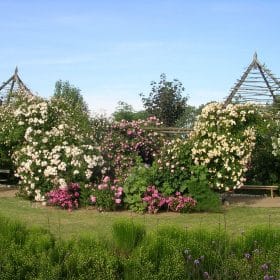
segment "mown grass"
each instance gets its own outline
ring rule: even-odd
[[[273,226],[280,227],[280,210],[277,208],[267,208],[231,207],[225,208],[223,212],[219,213],[194,213],[188,214],[166,213],[162,213],[154,215],[144,214],[138,214],[128,211],[100,213],[93,209],[81,209],[71,212],[56,208],[40,206],[41,204],[34,203],[15,197],[0,197],[0,215],[21,221],[28,226],[37,225],[49,230],[57,237],[67,239],[85,234],[94,234],[100,236],[110,236],[113,223],[119,219],[133,220],[144,224],[148,232],[166,225],[178,227],[185,230],[194,229],[200,229],[215,230],[224,229],[231,235],[236,236],[256,226]]]

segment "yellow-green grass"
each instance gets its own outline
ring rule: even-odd
[[[38,203],[32,203],[17,197],[0,197],[0,215],[21,221],[29,226],[40,226],[49,230],[58,237],[67,239],[75,236],[92,234],[100,236],[108,236],[113,223],[120,219],[133,219],[133,221],[144,223],[148,231],[157,229],[159,227],[168,225],[177,226],[186,230],[193,229],[204,229],[211,230],[224,229],[232,235],[238,235],[242,232],[257,226],[267,226],[267,225],[280,227],[280,208],[274,208],[229,207],[224,209],[222,213],[201,213],[181,214],[168,212],[153,215],[147,214],[139,214],[128,211],[112,212],[107,212],[101,213],[93,209],[85,208],[70,212],[56,208],[43,206]]]

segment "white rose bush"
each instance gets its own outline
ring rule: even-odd
[[[256,105],[248,104],[242,104],[234,105],[230,104],[225,107],[222,103],[212,103],[205,106],[195,125],[194,130],[190,137],[193,143],[192,154],[192,158],[195,165],[205,166],[208,171],[208,178],[210,186],[215,189],[222,190],[228,190],[232,188],[238,188],[246,181],[245,174],[248,168],[255,145],[256,137],[256,130],[255,125],[262,116],[261,112]]]
[[[45,201],[45,194],[55,188],[66,189],[67,185],[73,182],[83,184],[90,182],[100,172],[103,165],[103,160],[99,153],[98,148],[94,146],[92,138],[83,129],[75,119],[71,109],[66,110],[67,106],[67,102],[62,99],[52,99],[47,101],[35,96],[20,93],[6,109],[11,107],[9,121],[12,124],[18,123],[13,128],[8,123],[1,125],[2,132],[8,131],[20,131],[18,138],[18,142],[12,153],[12,158],[16,167],[16,175],[19,179],[20,190],[21,194],[38,201]],[[5,141],[8,143],[9,139]]]

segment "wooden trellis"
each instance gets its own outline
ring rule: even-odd
[[[271,72],[265,65],[260,63],[257,57],[257,55],[255,52],[253,60],[241,77],[236,83],[232,89],[231,89],[230,93],[225,102],[225,106],[231,103],[244,103],[249,102],[261,104],[270,104],[277,101],[277,96],[280,96],[280,82]]]
[[[14,74],[5,82],[0,87],[0,101],[2,105],[2,102],[9,103],[10,100],[14,93],[20,90],[21,90],[29,94],[32,94],[31,90],[27,87],[21,79],[18,74],[18,68],[16,67]]]
[[[192,132],[192,129],[181,128],[177,127],[143,127],[142,129],[151,131],[156,132],[161,134],[174,135],[174,134],[181,135],[187,135]]]

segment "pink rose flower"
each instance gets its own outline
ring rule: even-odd
[[[96,197],[94,196],[90,196],[90,199],[92,203],[96,203]]]
[[[115,198],[115,203],[117,204],[121,204],[121,199],[117,198],[116,200]]]
[[[103,180],[104,183],[106,183],[110,182],[110,177],[109,176],[105,176]]]

